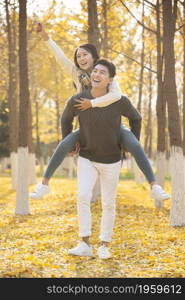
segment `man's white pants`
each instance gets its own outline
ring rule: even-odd
[[[119,178],[119,174],[121,165],[121,161],[114,163],[108,164],[93,162],[85,158],[79,156],[78,159],[77,175],[78,179],[78,195],[77,204],[79,224],[79,236],[82,237],[91,236],[91,214],[90,203],[92,196],[92,192],[98,176],[99,174],[100,180],[101,192],[102,208],[102,212],[100,232],[100,240],[110,242],[112,237],[113,230],[115,217],[115,199],[117,186]]]

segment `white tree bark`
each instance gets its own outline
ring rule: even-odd
[[[8,161],[9,161],[8,157],[5,157],[1,159],[1,172],[3,172],[7,169],[8,165]]]
[[[173,226],[184,226],[185,224],[185,200],[184,196],[185,196],[184,192],[185,192],[184,186],[185,182],[184,175],[184,160],[182,148],[174,146],[171,149],[170,161],[171,167],[172,187],[172,197],[171,201],[170,218],[170,225]]]
[[[28,178],[29,174],[28,163],[28,148],[26,147],[19,147],[18,150],[18,177],[17,184],[16,203],[15,214],[25,215],[29,214],[29,210],[28,191]]]
[[[29,161],[29,184],[36,184],[36,162],[35,153],[29,153],[28,157]]]
[[[165,152],[157,152],[157,156],[156,163],[157,170],[156,179],[157,183],[163,187],[164,187],[165,178],[166,170],[166,161]]]
[[[11,152],[10,156],[11,170],[12,187],[12,188],[16,190],[17,188],[17,178],[18,174],[17,161],[17,152]]]

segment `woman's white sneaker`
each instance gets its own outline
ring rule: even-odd
[[[42,184],[43,183],[38,183],[35,188],[35,191],[29,194],[29,197],[34,199],[38,199],[41,198],[46,195],[50,193],[51,191],[48,185]]]
[[[170,196],[164,191],[160,185],[154,184],[153,186],[152,184],[151,193],[151,197],[157,200],[166,200],[170,198]]]
[[[71,249],[67,252],[71,255],[82,256],[92,256],[93,254],[92,249],[93,248],[86,243],[85,242],[81,242],[79,245],[74,248]]]
[[[99,247],[97,253],[98,251],[98,255],[100,259],[106,259],[110,258],[111,255],[109,250],[108,247],[107,247],[104,245],[103,245]]]

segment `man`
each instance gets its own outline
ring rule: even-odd
[[[80,148],[77,171],[78,183],[78,194],[77,205],[79,225],[79,235],[83,241],[76,247],[69,250],[69,254],[83,256],[92,256],[92,248],[89,243],[89,238],[91,234],[91,221],[90,200],[92,195],[92,191],[98,175],[100,178],[102,201],[102,213],[100,231],[100,236],[101,244],[97,251],[100,258],[105,259],[110,257],[108,245],[111,240],[113,231],[115,215],[115,198],[121,164],[120,133],[120,129],[121,115],[128,118],[132,132],[139,138],[141,126],[141,116],[133,106],[129,100],[124,96],[117,102],[103,108],[93,108],[83,111],[79,111],[75,106],[75,99],[80,97],[85,98],[92,99],[106,94],[108,86],[112,80],[116,73],[115,65],[106,59],[102,59],[97,61],[91,74],[91,88],[88,90],[71,98],[68,102],[64,110],[61,121],[63,138],[71,132],[73,127],[72,125],[74,117],[78,115],[80,128]]]

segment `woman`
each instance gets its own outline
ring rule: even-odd
[[[74,57],[74,64],[69,60],[58,46],[48,35],[45,31],[42,24],[38,23],[37,31],[41,34],[47,45],[58,61],[62,66],[65,72],[70,75],[77,89],[77,92],[81,92],[84,89],[89,86],[90,82],[89,74],[91,73],[94,63],[99,57],[96,48],[90,44],[85,44],[78,47],[75,52]],[[169,198],[169,196],[156,182],[151,166],[138,140],[132,132],[121,124],[120,130],[121,132],[121,142],[125,150],[133,155],[139,167],[144,174],[151,187],[151,197],[157,200],[164,200]],[[67,154],[71,152],[73,153],[78,151],[79,129],[70,134],[63,140],[59,144],[50,160],[49,164],[44,175],[42,182],[37,185],[34,192],[30,194],[30,198],[40,198],[50,192],[49,181],[54,172],[64,159]],[[93,99],[94,100],[82,99],[76,100],[77,102],[76,107],[82,111],[91,107],[104,107],[113,103],[120,99],[122,94],[118,84],[114,79],[110,85],[108,93],[104,96]]]

